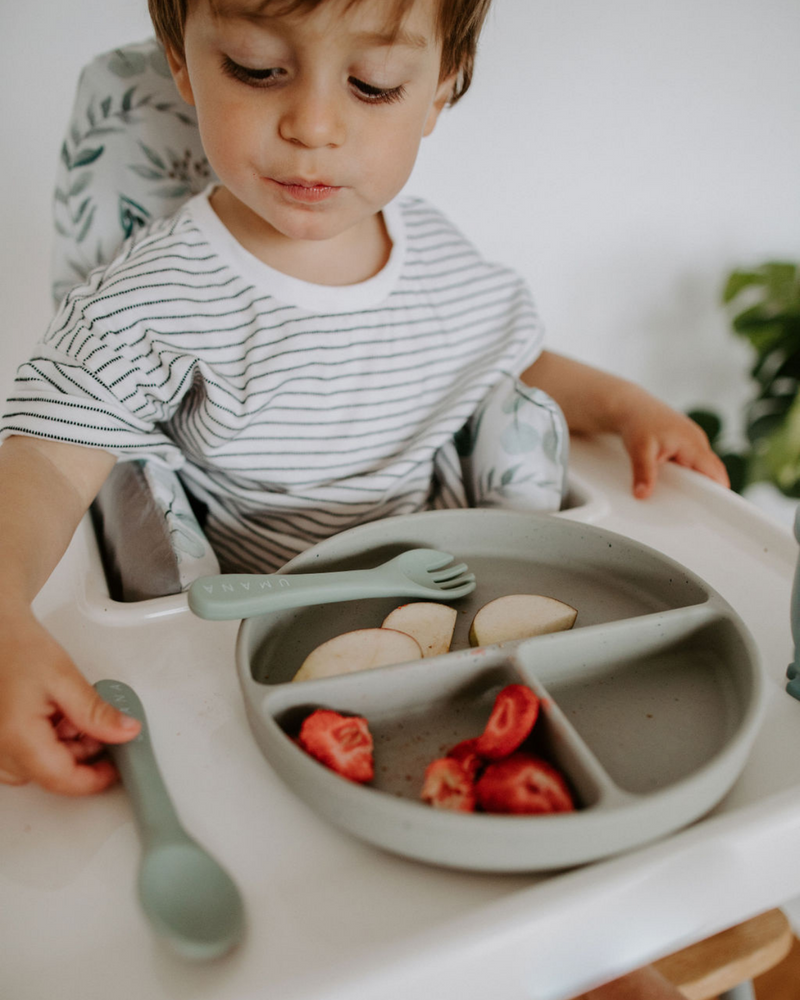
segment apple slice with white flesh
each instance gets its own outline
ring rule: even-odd
[[[383,628],[394,629],[409,635],[417,641],[422,651],[423,658],[439,655],[449,651],[457,618],[457,610],[449,606],[433,602],[416,602],[402,605],[392,611],[381,624]]]
[[[470,629],[469,638],[470,646],[485,646],[513,640],[518,640],[572,628],[578,613],[576,609],[556,599],[539,595],[513,594],[497,598],[485,605],[476,613]]]
[[[377,628],[364,628],[338,635],[317,647],[307,656],[293,680],[300,681],[329,677],[422,658],[422,651],[418,642],[408,634],[391,629]]]

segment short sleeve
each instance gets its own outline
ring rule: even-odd
[[[14,433],[104,449],[125,459],[146,458],[177,470],[186,462],[181,451],[162,429],[192,388],[197,360],[189,355],[161,351],[142,331],[120,330],[117,324],[106,323],[102,314],[104,269],[97,269],[86,282],[68,294],[46,334],[33,351],[31,358],[18,368],[0,428],[0,440]]]

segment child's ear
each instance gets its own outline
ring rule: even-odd
[[[453,90],[456,80],[456,76],[454,75],[440,82],[435,94],[433,102],[424,127],[423,136],[428,136],[433,132],[439,116],[444,107],[452,96]]]
[[[171,73],[180,94],[187,103],[194,106],[195,102],[187,68],[185,56],[177,53],[172,47],[167,45],[165,48],[165,52]]]

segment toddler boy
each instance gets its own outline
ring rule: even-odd
[[[617,432],[632,458],[634,494],[650,495],[659,463],[672,459],[726,483],[725,471],[698,427],[632,384],[541,349],[541,331],[525,284],[508,269],[487,264],[447,220],[423,201],[396,198],[411,172],[421,139],[433,130],[442,108],[467,90],[487,0],[150,0],[152,18],[181,95],[196,108],[204,149],[220,184],[128,241],[115,260],[69,294],[31,361],[21,367],[5,417],[0,455],[0,559],[6,571],[0,584],[0,782],[33,782],[66,795],[97,792],[115,779],[110,763],[95,757],[103,744],[130,739],[138,727],[99,698],[29,608],[117,458],[149,456],[180,469],[190,491],[208,507],[207,531],[225,569],[271,570],[311,543],[357,523],[424,508],[429,500],[434,454],[460,428],[500,379],[513,375],[553,396],[574,433]]]

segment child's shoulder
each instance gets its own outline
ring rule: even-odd
[[[397,210],[401,214],[409,251],[426,261],[459,260],[464,267],[475,266],[486,272],[505,274],[517,281],[523,280],[511,267],[487,259],[475,244],[447,214],[425,199],[417,196],[404,195],[397,199]]]
[[[192,214],[192,199],[170,216],[153,219],[138,228],[126,238],[117,251],[109,260],[92,269],[83,281],[76,283],[62,300],[60,311],[84,314],[91,312],[94,304],[123,288],[134,289],[148,287],[159,275],[159,284],[169,286],[169,272],[176,269],[187,274],[203,268],[203,263],[212,256],[205,236],[196,223]]]

